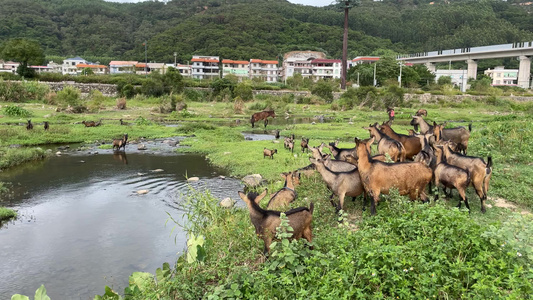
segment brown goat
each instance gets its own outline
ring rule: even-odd
[[[294,147],[295,143],[294,145],[294,140],[290,140],[288,143],[288,148],[293,154],[294,150]]]
[[[93,121],[82,121],[81,123],[85,125],[85,127],[95,127],[95,122]]]
[[[447,141],[451,141],[457,144],[456,149],[463,154],[466,155],[468,146],[468,142],[470,135],[471,128],[471,124],[469,124],[468,132],[464,127],[460,127],[448,129],[444,128],[445,124],[437,125],[434,121],[433,127],[433,131],[437,142],[441,140]]]
[[[415,136],[417,134],[415,130],[411,129],[406,130],[408,131],[408,135],[411,136]]]
[[[297,193],[295,190],[295,185],[299,184],[299,172],[290,172],[281,174],[281,177],[285,179],[284,187],[279,190],[279,191],[272,195],[267,205],[267,209],[276,209],[280,207],[284,207],[295,200],[297,197]]]
[[[257,197],[257,193],[250,193],[247,195],[240,191],[239,192],[239,196],[247,205],[249,210],[251,221],[256,230],[256,234],[264,241],[264,254],[266,255],[270,250],[270,246],[275,236],[276,230],[279,226],[281,222],[280,216],[281,212],[272,210],[263,210],[257,203],[267,195],[267,189]],[[305,238],[308,242],[312,243],[312,231],[311,226],[314,207],[312,201],[309,208],[304,207],[300,207],[284,212],[289,221],[289,225],[294,229],[291,239],[296,239]]]
[[[492,175],[492,165],[493,165],[491,156],[488,156],[487,164],[482,158],[462,155],[453,151],[447,146],[443,146],[443,154],[448,164],[461,168],[469,172],[471,177],[471,182],[475,189],[478,196],[479,196],[481,203],[481,210],[484,214],[486,212],[485,203],[489,186],[489,182]]]
[[[410,199],[414,200],[419,197],[424,201],[428,201],[425,191],[426,185],[432,180],[432,170],[424,164],[419,162],[408,162],[391,164],[378,161],[372,160],[368,151],[367,144],[373,142],[374,138],[367,141],[357,141],[357,150],[358,154],[357,167],[366,192],[372,196],[373,200],[371,203],[371,214],[375,216],[376,210],[376,206],[379,200],[380,193],[388,194],[391,188],[395,188],[399,190],[400,195],[409,195]]]
[[[302,138],[301,142],[302,154],[306,149],[307,151],[308,153],[308,148],[309,138],[305,139],[306,138]]]
[[[44,129],[45,131],[49,129],[49,122],[48,121],[44,121]]]
[[[33,128],[33,123],[32,125],[31,120],[28,120],[27,122],[26,129],[28,130],[32,130]]]
[[[276,152],[277,154],[277,149],[272,149],[272,150],[265,148],[264,148],[263,152],[264,158],[267,157],[271,157],[269,158],[273,159],[273,156]]]
[[[400,142],[393,139],[388,136],[382,132],[377,128],[377,123],[368,127],[362,127],[370,132],[370,137],[378,143],[378,150],[379,154],[384,154],[382,155],[388,154],[394,162],[399,162],[397,161],[403,162],[405,159],[405,154],[406,152],[404,146]],[[354,155],[355,158],[359,156]]]
[[[121,149],[122,147],[125,152],[125,147],[128,139],[128,135],[129,134],[125,133],[122,139],[114,139],[112,143],[113,149],[114,152],[116,147],[116,151],[120,151],[120,147]]]
[[[457,189],[462,200],[470,212],[470,208],[466,196],[466,190],[469,185],[471,180],[470,175],[468,171],[458,167],[446,163],[444,159],[443,154],[442,146],[438,146],[433,150],[435,150],[436,162],[436,166],[434,170],[434,185],[438,188],[439,184],[443,184],[444,188]],[[439,199],[437,193],[435,200]],[[458,207],[461,207],[461,202],[460,200]]]
[[[334,142],[336,143],[330,143],[327,146],[335,160],[346,160],[346,155],[351,155],[356,156],[356,148],[338,148],[337,146],[338,142]]]
[[[336,172],[332,171],[325,166],[323,159],[308,158],[313,163],[328,187],[333,193],[339,197],[339,204],[335,205],[332,200],[333,194],[330,198],[332,205],[336,206],[337,211],[343,209],[345,196],[356,197],[364,193],[363,185],[358,170],[354,170],[349,172]]]
[[[418,138],[402,134],[396,133],[390,126],[386,124],[382,124],[379,128],[381,131],[391,138],[400,142],[401,142],[405,149],[405,157],[408,159],[413,159],[413,157],[421,151],[422,147]]]
[[[340,172],[352,171],[356,169],[357,168],[353,165],[345,161],[341,160],[332,160],[329,155],[324,155],[321,151],[322,145],[324,145],[324,143],[323,143],[318,147],[308,147],[311,149],[312,157],[316,159],[322,159],[324,160],[324,164],[327,168],[331,170],[331,171]]]
[[[420,109],[416,112],[415,116],[427,116],[427,110],[425,109]]]

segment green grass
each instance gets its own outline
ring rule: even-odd
[[[0,221],[1,221],[16,217],[17,215],[17,213],[13,210],[8,208],[2,207],[0,207]]]
[[[495,298],[524,299],[533,293],[533,231],[531,215],[517,212],[533,209],[533,172],[531,165],[533,150],[533,130],[530,102],[518,103],[494,99],[459,102],[447,101],[424,105],[409,103],[407,107],[397,108],[393,129],[400,133],[407,133],[411,114],[421,107],[428,109],[428,119],[439,122],[450,121],[449,126],[473,124],[468,155],[493,158],[494,166],[489,193],[490,198],[502,198],[519,206],[516,210],[492,206],[485,215],[480,212],[480,202],[471,187],[468,191],[471,213],[454,208],[458,202],[457,192],[453,199],[429,204],[412,203],[397,195],[384,196],[373,218],[363,211],[361,199],[345,202],[345,213],[340,222],[329,202],[329,191],[318,174],[302,180],[302,184],[296,188],[299,197],[291,207],[308,206],[311,200],[315,205],[313,225],[314,250],[307,250],[302,243],[278,243],[276,255],[264,263],[261,253],[263,242],[256,237],[247,210],[218,208],[216,199],[207,194],[193,194],[185,208],[192,221],[187,226],[188,232],[204,236],[206,257],[202,263],[188,263],[185,257],[179,258],[171,275],[150,281],[132,294],[132,299],[226,299],[231,298],[264,299],[321,299],[336,298],[389,299],[482,299]],[[24,104],[24,108],[32,112],[34,122],[51,121],[49,133],[36,126],[33,131],[27,131],[24,126],[0,126],[1,145],[0,170],[41,156],[38,148],[20,149],[7,148],[10,144],[37,145],[49,143],[90,142],[117,138],[127,131],[131,141],[143,136],[150,138],[187,135],[178,151],[204,153],[212,164],[226,169],[229,174],[238,177],[258,173],[267,179],[269,191],[274,192],[284,185],[279,173],[307,166],[309,154],[300,152],[299,141],[301,137],[310,138],[310,145],[314,146],[340,139],[340,147],[354,147],[353,137],[366,138],[369,133],[361,127],[387,120],[386,112],[361,108],[345,111],[332,111],[330,105],[304,105],[273,103],[279,119],[285,116],[313,118],[318,115],[334,116],[336,122],[312,124],[269,125],[268,130],[280,129],[282,135],[296,134],[297,141],[294,154],[283,148],[283,141],[245,141],[241,133],[252,129],[247,121],[254,106],[253,102],[246,103],[243,114],[233,114],[233,103],[188,103],[189,115],[153,113],[158,100],[138,98],[128,101],[128,111],[118,111],[108,108],[97,113],[76,115],[53,112],[52,108],[41,104]],[[96,128],[86,128],[77,122],[102,119],[104,125]],[[263,159],[262,148],[277,148],[279,153],[272,159]],[[160,121],[179,122],[182,126],[175,128],[156,125]],[[23,119],[3,117],[1,123],[25,123]],[[131,126],[118,126],[118,118],[127,119]],[[246,120],[236,127],[234,119]]]

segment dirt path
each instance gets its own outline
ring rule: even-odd
[[[511,202],[505,199],[501,198],[492,197],[488,197],[488,200],[493,201],[494,201],[494,205],[495,207],[506,208],[511,209],[511,210],[520,212],[522,214],[527,215],[531,215],[532,213],[526,209],[520,208],[518,206]],[[487,207],[492,207],[492,205],[487,203]]]

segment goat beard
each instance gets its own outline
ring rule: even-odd
[[[414,127],[415,132],[418,132],[418,124],[415,124]]]

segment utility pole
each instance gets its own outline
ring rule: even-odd
[[[399,86],[401,89],[402,85],[402,67],[403,65],[400,61],[400,70],[399,81],[398,79],[399,83]]]
[[[377,62],[374,62],[374,71],[373,86],[375,87],[377,86],[376,75]]]
[[[147,65],[147,41],[144,42],[145,50],[145,77],[147,77],[148,68]]]
[[[177,52],[174,52],[174,64],[175,68],[177,65],[176,60],[177,56]]]
[[[343,43],[342,64],[341,85],[341,89],[344,90],[346,89],[347,63],[347,52],[348,30],[348,19],[349,5],[348,7],[349,2],[345,0],[344,19],[344,30]]]

